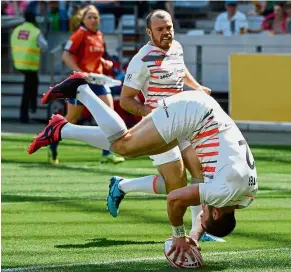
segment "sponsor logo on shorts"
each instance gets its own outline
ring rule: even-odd
[[[126,79],[128,81],[130,81],[132,77],[132,74],[127,74]]]

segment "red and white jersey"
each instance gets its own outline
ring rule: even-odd
[[[141,90],[145,98],[145,105],[152,109],[158,107],[157,101],[164,98],[174,95],[183,91],[185,68],[182,45],[178,42],[174,40],[168,51],[165,51],[148,43],[142,47],[129,63],[124,81],[124,85],[139,90]]]
[[[201,102],[208,111],[202,114],[196,130],[190,139],[191,144],[196,150],[197,155],[201,163],[204,176],[204,183],[199,184],[200,199],[201,203],[209,204],[215,207],[234,206],[238,208],[243,208],[249,206],[255,198],[258,189],[257,176],[254,159],[246,141],[234,122],[221,108],[217,102],[212,98],[203,94],[196,94],[200,96]]]
[[[204,183],[199,183],[200,202],[211,205],[215,207],[232,206],[236,206],[240,208],[247,207],[252,202],[256,195],[258,188],[256,168],[252,154],[242,134],[232,119],[225,113],[217,102],[211,97],[203,92],[197,91],[186,91],[177,95],[159,101],[159,107],[151,113],[152,118],[158,131],[167,144],[176,139],[185,139],[190,141],[196,152],[203,169]]]
[[[105,50],[105,46],[103,34],[100,31],[94,32],[91,31],[82,26],[73,33],[68,41],[65,46],[65,50],[71,53],[76,63],[80,69],[84,72],[102,74],[103,72],[103,66],[101,60],[104,54]]]

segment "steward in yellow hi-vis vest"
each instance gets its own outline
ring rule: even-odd
[[[25,19],[25,22],[14,29],[11,36],[11,49],[14,67],[24,75],[23,91],[21,104],[20,107],[20,121],[23,123],[29,123],[29,110],[30,108],[32,113],[35,113],[37,109],[37,100],[39,79],[38,78],[38,73],[40,65],[40,61],[41,51],[47,49],[47,42],[36,25],[35,14],[27,10],[24,15]]]
[[[39,70],[40,56],[40,49],[38,45],[38,37],[40,33],[40,30],[30,22],[24,22],[24,23],[15,28],[11,36],[11,43],[12,55],[14,66],[17,70],[22,70],[37,71]]]

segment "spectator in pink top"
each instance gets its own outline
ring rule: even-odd
[[[271,31],[275,34],[281,34],[286,33],[286,19],[287,17],[283,9],[283,5],[279,3],[274,6],[274,10],[272,14],[267,15],[262,23],[262,27],[261,25],[262,30],[267,30]]]
[[[23,13],[26,8],[28,4],[28,2],[26,1],[9,1],[7,4],[6,9],[5,11],[7,15],[11,15],[10,16],[23,14]]]

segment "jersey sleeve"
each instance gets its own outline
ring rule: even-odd
[[[65,50],[68,51],[73,54],[76,54],[78,49],[80,46],[83,40],[84,36],[84,34],[82,30],[78,29],[77,31],[73,33],[69,40],[67,42],[65,46]]]
[[[146,66],[139,56],[137,54],[130,62],[127,68],[127,69],[123,85],[139,90],[141,90],[145,84],[146,81],[149,76],[149,72]]]
[[[199,183],[199,187],[200,203],[202,204],[206,204],[219,208],[225,206],[225,205],[229,200],[229,195],[230,195],[228,186],[225,183],[224,185],[220,184],[215,185],[214,183]]]

